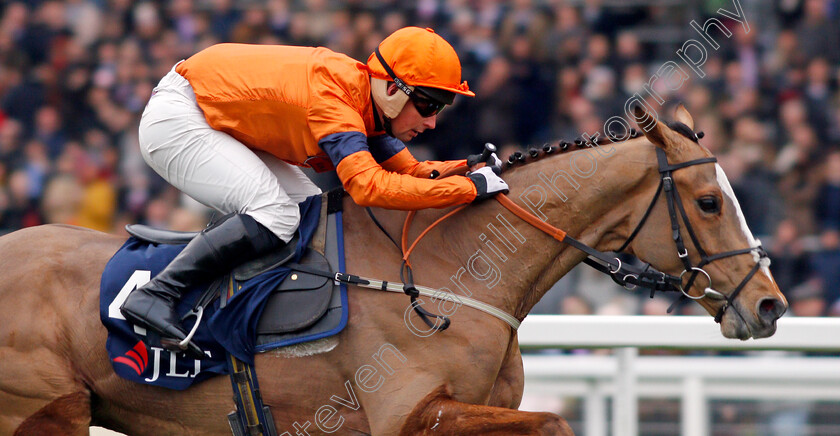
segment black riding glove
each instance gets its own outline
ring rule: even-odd
[[[467,166],[472,170],[476,170],[475,166],[481,163],[485,163],[487,166],[491,167],[496,174],[501,174],[502,162],[495,153],[491,153],[487,159],[482,160],[482,154],[475,154],[467,156]]]

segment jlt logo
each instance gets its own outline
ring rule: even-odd
[[[151,378],[146,378],[145,381],[150,383],[155,381],[159,378],[161,365],[162,355],[168,355],[169,364],[167,373],[164,375],[168,377],[188,378],[186,377],[194,378],[197,374],[201,372],[201,360],[193,360],[194,364],[194,372],[187,371],[183,373],[177,373],[177,359],[176,354],[158,347],[151,347],[154,355],[153,360],[154,364],[153,369],[153,374]],[[212,357],[211,351],[205,351],[208,357]]]
[[[145,381],[151,383],[157,380],[161,374],[162,360],[168,360],[168,371],[163,375],[167,377],[194,378],[201,370],[201,360],[193,360],[193,372],[188,370],[181,373],[178,372],[178,361],[176,353],[172,353],[167,350],[157,347],[151,347],[152,353],[153,373],[151,378],[144,378]],[[140,340],[133,348],[129,350],[122,356],[114,358],[114,362],[125,364],[134,370],[138,376],[144,373],[148,365],[148,354],[146,345]],[[208,357],[212,357],[211,351],[205,351]]]
[[[153,374],[151,378],[145,378],[145,381],[150,383],[156,381],[161,375],[161,369],[164,365],[162,360],[168,360],[168,371],[162,375],[166,377],[193,378],[201,371],[201,361],[193,359],[193,371],[178,372],[178,359],[176,354],[159,347],[150,347],[152,351]],[[136,270],[125,283],[108,308],[108,314],[110,318],[125,320],[119,309],[131,291],[148,282],[151,277],[151,272],[147,270]],[[136,345],[122,356],[116,357],[113,361],[129,366],[139,375],[143,374],[149,365],[148,352],[145,344],[140,340]],[[134,332],[145,337],[146,332],[144,328],[133,326]],[[205,351],[206,356],[213,358],[210,351]]]

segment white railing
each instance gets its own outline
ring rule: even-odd
[[[744,399],[800,399],[840,401],[840,357],[804,357],[782,353],[764,352],[735,357],[701,356],[638,356],[638,348],[676,349],[821,351],[840,351],[840,318],[805,318],[785,317],[779,320],[777,333],[771,338],[741,341],[724,338],[711,317],[631,316],[547,316],[535,315],[527,317],[518,333],[521,349],[617,348],[612,355],[524,355],[526,392],[584,398],[584,429],[586,436],[607,436],[606,398],[613,397],[612,436],[634,436],[638,434],[638,397],[679,398],[681,402],[681,436],[709,436],[708,400],[713,398]]]

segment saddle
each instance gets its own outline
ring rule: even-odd
[[[245,283],[281,266],[292,269],[291,274],[274,289],[268,298],[257,324],[256,352],[264,352],[276,348],[329,336],[341,330],[346,323],[346,316],[342,316],[344,306],[341,288],[325,274],[318,275],[311,272],[331,273],[339,270],[343,254],[339,252],[340,228],[337,224],[337,213],[341,208],[341,196],[330,192],[323,195],[324,199],[316,229],[310,242],[299,261],[293,262],[300,239],[299,233],[282,249],[243,264],[224,276],[217,279],[207,292],[221,296],[220,309],[225,307],[229,296],[227,287],[232,286],[234,293]],[[182,232],[158,229],[144,225],[135,224],[126,226],[126,231],[135,238],[156,244],[183,245],[193,239],[200,232]]]

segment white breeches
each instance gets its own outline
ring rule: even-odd
[[[238,212],[248,214],[284,241],[290,240],[298,226],[300,217],[297,203],[321,191],[300,169],[264,152],[251,150],[230,135],[210,127],[196,101],[195,95],[188,81],[172,69],[159,83],[143,113],[139,128],[139,140],[142,156],[153,169],[172,185],[204,205],[224,213]]]

